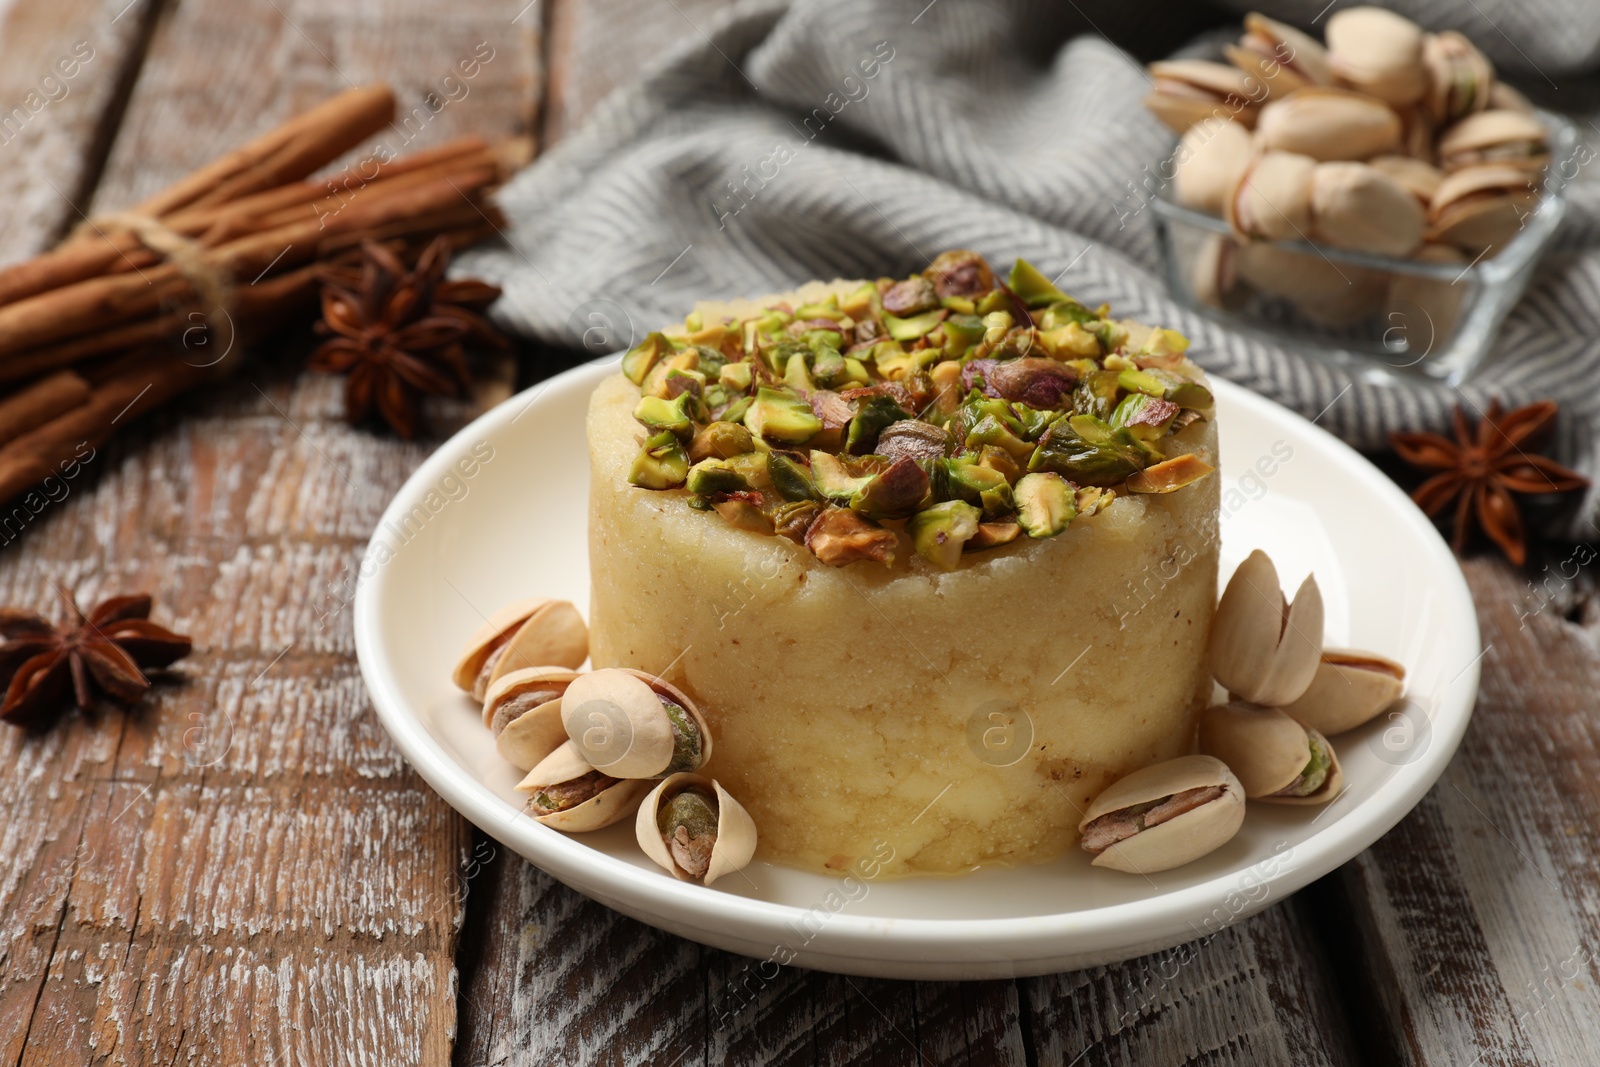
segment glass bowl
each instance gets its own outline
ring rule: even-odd
[[[1517,302],[1567,210],[1567,187],[1584,161],[1575,125],[1556,114],[1538,113],[1550,130],[1551,155],[1539,196],[1515,237],[1495,253],[1470,262],[1426,262],[1366,254],[1305,242],[1239,242],[1224,220],[1181,206],[1172,200],[1170,180],[1150,201],[1169,288],[1176,299],[1220,324],[1360,372],[1370,380],[1417,374],[1459,385],[1483,363],[1508,312]],[[1160,173],[1171,175],[1170,156]]]

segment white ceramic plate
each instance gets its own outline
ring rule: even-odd
[[[1193,864],[1147,878],[1094,869],[1080,853],[1037,868],[989,869],[958,878],[842,881],[759,862],[707,889],[675,881],[644,858],[633,839],[631,821],[589,835],[565,836],[521,814],[516,771],[498,758],[476,707],[447,680],[460,645],[488,613],[512,598],[538,594],[587,603],[585,409],[592,387],[617,364],[615,358],[574,369],[513,398],[462,430],[419,468],[387,509],[363,564],[354,611],[358,656],[380,718],[405,756],[443,797],[475,824],[558,879],[614,909],[684,937],[765,960],[864,975],[928,979],[984,978],[1045,973],[1120,960],[1208,935],[1284,897],[1363,851],[1406,814],[1438,778],[1460,741],[1475,701],[1480,650],[1473,603],[1456,562],[1430,523],[1388,479],[1354,451],[1297,415],[1225,381],[1216,382],[1222,448],[1224,577],[1252,548],[1265,548],[1291,591],[1312,570],[1325,596],[1329,641],[1375,650],[1403,661],[1409,673],[1409,704],[1338,741],[1348,789],[1327,808],[1251,806],[1242,831],[1229,845]]]

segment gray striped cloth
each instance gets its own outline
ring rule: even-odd
[[[1152,221],[1135,191],[1172,140],[1141,106],[1149,82],[1140,63],[1111,41],[1161,41],[1161,31],[1202,29],[1185,0],[1068,1],[1065,6],[954,0],[805,0],[790,7],[769,2],[734,6],[604,101],[581,130],[516,177],[499,196],[509,221],[506,241],[463,256],[457,268],[505,287],[495,315],[507,329],[550,343],[607,353],[684,314],[696,300],[784,290],[805,279],[910,273],[945,248],[975,248],[1003,269],[1017,255],[1031,260],[1086,305],[1108,302],[1116,314],[1180,329],[1205,367],[1306,414],[1360,449],[1383,449],[1391,429],[1447,428],[1450,410],[1552,397],[1563,405],[1557,455],[1593,477],[1600,472],[1600,165],[1589,164],[1571,185],[1569,218],[1503,331],[1493,360],[1460,390],[1428,381],[1375,382],[1196,315],[1168,297]],[[1587,69],[1600,63],[1600,3],[1590,0],[1404,0],[1395,6],[1430,28],[1458,27],[1481,45],[1513,83],[1571,110],[1592,136],[1595,93]],[[1532,517],[1550,535],[1579,539],[1596,532],[1594,491],[1580,508],[1552,509]],[[1266,0],[1268,13],[1308,26],[1330,6],[1316,0]]]

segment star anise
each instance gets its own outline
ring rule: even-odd
[[[1411,494],[1415,502],[1430,518],[1454,507],[1452,546],[1458,554],[1462,551],[1475,521],[1513,564],[1522,565],[1526,558],[1525,530],[1516,496],[1569,492],[1589,485],[1587,478],[1538,453],[1550,435],[1559,409],[1556,402],[1541,401],[1502,414],[1499,404],[1493,401],[1483,419],[1473,426],[1459,406],[1453,416],[1454,440],[1429,432],[1395,432],[1390,439],[1397,453],[1405,462],[1433,474]]]
[[[78,708],[88,710],[93,704],[96,689],[124,704],[136,703],[151,684],[141,668],[162,668],[191,653],[192,641],[148,620],[153,600],[147,595],[118,596],[100,603],[86,617],[71,597],[62,592],[68,615],[66,623],[58,628],[36,613],[16,608],[0,608],[0,635],[6,639],[0,646],[0,682],[7,685],[0,718],[19,725],[34,722],[59,711],[70,687]]]
[[[467,342],[502,350],[506,342],[479,313],[499,296],[499,288],[471,279],[447,281],[443,278],[452,251],[448,238],[439,237],[423,251],[411,272],[392,250],[374,241],[363,242],[361,267],[330,268],[321,275],[323,319],[315,325],[318,333],[334,335],[313,352],[308,365],[314,371],[345,375],[345,415],[351,423],[362,423],[376,412],[403,438],[415,436],[421,399],[424,395],[464,396],[473,384],[463,348]]]

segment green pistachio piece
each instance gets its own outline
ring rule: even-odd
[[[843,385],[847,383],[860,386],[869,386],[872,382],[871,376],[862,360],[847,356],[843,358],[844,368],[843,380],[838,384]]]
[[[625,354],[622,361],[622,369],[626,377],[637,386],[643,383],[645,377],[658,361],[675,351],[672,342],[661,333],[654,332]]]
[[[787,501],[797,501],[817,499],[817,491],[804,465],[778,452],[768,452],[766,457],[768,476],[775,491]]]
[[[1125,431],[1114,431],[1091,415],[1059,419],[1051,424],[1028,461],[1028,470],[1056,472],[1081,484],[1108,486],[1120,484],[1142,467],[1142,457]],[[1092,424],[1105,429],[1101,434]],[[1090,439],[1085,439],[1084,432],[1090,432]],[[1124,439],[1118,439],[1115,433],[1121,433]],[[1079,419],[1092,421],[1080,424]]]
[[[975,315],[958,313],[950,316],[944,323],[945,339],[944,351],[948,356],[959,356],[965,353],[973,346],[983,340],[986,328],[982,320]]]
[[[882,430],[893,423],[911,416],[888,396],[876,395],[859,400],[856,412],[849,425],[844,449],[850,455],[862,455],[872,451]]]
[[[998,311],[1010,312],[1014,306],[1010,295],[1003,289],[995,288],[978,299],[974,314],[981,316],[986,316]]]
[[[751,488],[744,478],[723,459],[712,458],[700,461],[689,468],[685,482],[686,487],[690,492],[700,494],[729,493],[746,491]]]
[[[965,436],[964,447],[970,450],[978,450],[987,447],[999,447],[1019,462],[1028,462],[1035,452],[1035,446],[1016,433],[1005,421],[993,414],[985,414]]]
[[[1015,510],[1016,506],[1013,488],[1009,483],[1002,482],[999,486],[984,491],[979,494],[979,505],[986,518],[993,518],[1006,515]]]
[[[883,317],[884,325],[890,337],[897,341],[913,341],[929,333],[941,323],[948,313],[941,308],[925,312],[903,319],[887,313]]]
[[[699,333],[704,327],[703,316],[701,312],[697,311],[692,311],[684,319],[686,333]]]
[[[977,459],[963,457],[945,461],[950,489],[970,502],[977,502],[982,494],[1003,486],[1009,489],[1010,483],[1004,474],[992,468],[980,465]]]
[[[783,378],[785,385],[799,393],[809,393],[815,388],[807,368],[807,361],[804,355],[797,353],[789,357]]]
[[[824,301],[804,304],[797,308],[795,312],[795,320],[819,319],[823,318],[840,321],[851,317],[839,307],[838,298],[830,294]]]
[[[748,390],[751,384],[753,375],[753,367],[747,362],[737,362],[724,365],[719,372],[719,383],[729,389],[738,392],[744,392]]]
[[[673,757],[663,774],[695,770],[702,764],[703,742],[699,726],[682,706],[661,697],[661,702],[672,728],[674,743]]]
[[[718,420],[701,427],[695,432],[688,449],[691,460],[697,462],[710,458],[726,459],[752,451],[754,447],[752,436],[745,427],[735,422]]]
[[[727,498],[714,501],[710,506],[732,526],[760,534],[769,535],[774,532],[773,519],[748,497],[755,494],[738,494]]]
[[[1075,488],[1057,473],[1038,472],[1025,475],[1017,484],[1015,493],[1018,521],[1024,531],[1032,538],[1054,537],[1064,531],[1076,516]]]
[[[1121,389],[1118,383],[1118,372],[1097,369],[1084,377],[1074,391],[1073,405],[1076,412],[1095,416],[1104,419],[1110,417],[1120,397]]]
[[[777,444],[803,444],[822,429],[822,423],[813,412],[808,402],[802,398],[770,388],[761,387],[743,417],[744,424],[752,433],[766,441]]]
[[[925,467],[908,457],[897,460],[887,469],[875,475],[852,496],[849,505],[851,509],[875,519],[902,517],[916,510],[928,495],[929,477]]]
[[[1070,299],[1056,287],[1053,282],[1025,260],[1019,258],[1014,264],[1007,281],[1009,288],[1031,309],[1065,301]]]
[[[875,308],[879,307],[879,294],[875,285],[869,282],[863,284],[845,297],[840,308],[858,322],[873,315]]]
[[[648,395],[641,398],[633,413],[634,418],[649,430],[652,434],[667,431],[686,441],[694,435],[694,423],[688,407],[695,398],[690,393],[681,393],[671,401]]]
[[[1066,326],[1070,323],[1087,324],[1097,320],[1094,313],[1075,300],[1069,298],[1050,304],[1035,318],[1040,329],[1050,331]]]
[[[845,376],[845,358],[834,349],[828,347],[817,353],[811,370],[811,376],[815,382],[827,388],[832,388],[838,385]]]
[[[979,452],[979,465],[994,470],[1003,475],[1008,483],[1014,485],[1024,472],[1017,459],[1005,450],[994,446],[983,446]]]
[[[852,474],[839,457],[825,452],[813,450],[810,454],[812,480],[818,493],[828,499],[843,503],[847,502],[873,478],[871,473],[860,475]]]
[[[1121,400],[1108,422],[1112,428],[1126,428],[1130,434],[1144,441],[1153,441],[1164,435],[1181,409],[1177,404],[1142,392],[1135,392],[1128,395]]]
[[[940,302],[942,307],[956,314],[975,316],[976,302],[968,296],[950,295],[941,297]]]
[[[689,466],[688,458],[678,438],[670,431],[664,430],[648,439],[634,461],[629,474],[629,483],[646,489],[663,490],[684,485]]]
[[[821,513],[823,506],[817,501],[803,501],[787,502],[778,506],[773,514],[774,532],[803,546],[806,534],[815,518]]]
[[[1167,385],[1159,378],[1149,372],[1133,367],[1120,370],[1117,381],[1120,387],[1131,392],[1138,392],[1159,398],[1165,398]]]
[[[958,565],[964,545],[977,534],[981,516],[979,509],[963,501],[951,500],[936,504],[913,515],[906,526],[917,554],[941,570],[950,571]]]
[[[1319,732],[1307,729],[1307,739],[1310,752],[1310,758],[1297,779],[1288,786],[1274,794],[1279,796],[1304,797],[1314,794],[1322,788],[1332,765],[1332,755],[1327,741]]]
[[[720,413],[719,420],[737,424],[742,423],[745,417],[753,403],[753,398],[747,395],[737,398]]]
[[[765,313],[755,320],[759,332],[770,337],[779,335],[794,318],[791,314],[775,309],[769,309]]]

